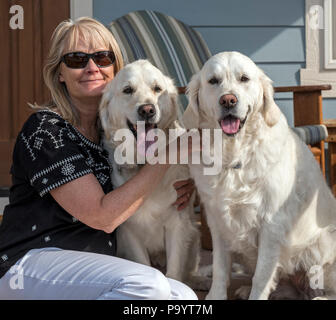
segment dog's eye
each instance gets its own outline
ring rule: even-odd
[[[213,85],[216,84],[220,83],[219,82],[217,78],[213,77],[214,78],[211,78],[208,82]]]
[[[249,81],[249,79],[246,75],[242,75],[240,79],[241,82],[245,82]]]
[[[132,87],[128,86],[123,89],[123,93],[127,94],[131,94],[135,91],[134,90]]]
[[[162,91],[161,87],[157,85],[154,87],[154,91],[158,93]]]

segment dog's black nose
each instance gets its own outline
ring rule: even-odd
[[[156,112],[155,108],[153,104],[146,104],[139,106],[137,111],[139,115],[142,119],[147,120],[155,116]]]
[[[231,94],[226,94],[222,96],[221,95],[219,102],[221,106],[228,108],[235,107],[238,101],[237,97],[235,95]]]

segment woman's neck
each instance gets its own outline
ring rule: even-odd
[[[77,128],[83,135],[91,141],[97,143],[99,142],[99,135],[97,125],[98,110],[99,106],[99,102],[94,99],[91,101],[85,101],[85,104],[81,101],[76,101],[76,99],[73,99],[73,102],[76,107],[78,114],[79,118],[79,122]]]

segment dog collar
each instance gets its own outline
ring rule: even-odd
[[[232,168],[233,169],[241,169],[242,165],[242,164],[240,161],[236,163]]]

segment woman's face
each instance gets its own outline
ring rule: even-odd
[[[91,58],[83,69],[73,69],[68,67],[62,62],[60,66],[59,82],[65,82],[69,95],[73,98],[82,100],[95,98],[99,101],[106,84],[114,78],[114,64],[107,67],[99,68]],[[64,54],[71,52],[76,52],[93,53],[99,51],[105,51],[110,49],[103,47],[93,47],[87,44],[81,38],[76,48],[64,52]]]

